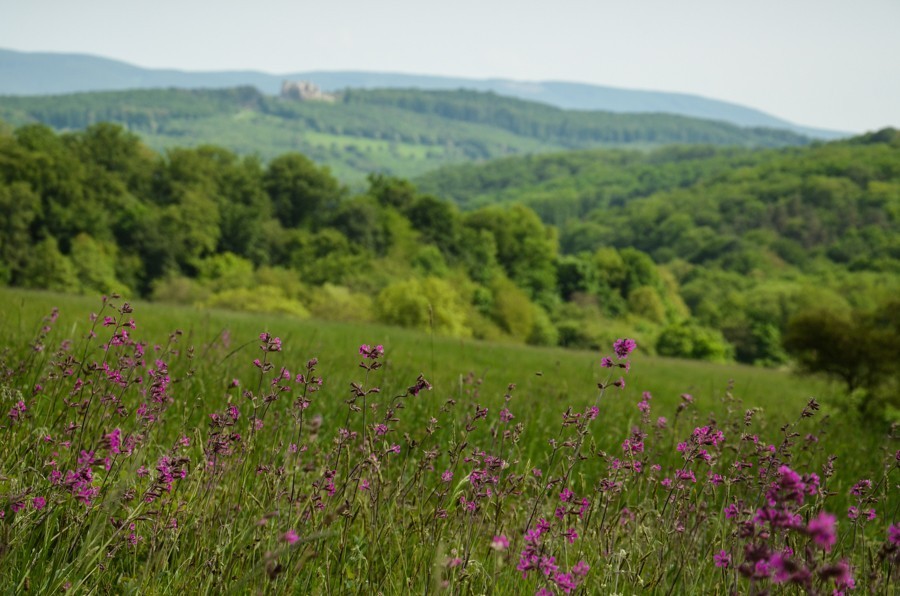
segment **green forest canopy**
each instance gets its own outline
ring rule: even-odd
[[[192,90],[160,89],[29,97],[0,97],[0,117],[16,125],[41,122],[59,131],[81,130],[100,122],[116,122],[141,136],[147,144],[158,150],[212,143],[244,155],[257,154],[268,160],[286,152],[299,151],[320,163],[329,165],[339,179],[363,189],[369,172],[405,177],[422,174],[442,165],[507,156],[578,148],[623,146],[647,148],[676,143],[696,143],[758,147],[776,147],[809,143],[809,139],[788,131],[756,128],[743,128],[724,123],[666,114],[625,114],[563,110],[542,104],[473,91],[346,90],[335,103],[291,100],[264,95],[251,86],[220,90]]]
[[[371,174],[365,191],[353,194],[326,169],[299,153],[285,153],[266,163],[211,145],[154,152],[124,128],[104,123],[61,135],[42,125],[25,125],[0,137],[0,281],[10,285],[73,292],[118,292],[160,300],[242,310],[262,310],[346,320],[377,320],[452,335],[593,348],[625,334],[637,337],[642,349],[671,356],[775,364],[788,360],[781,339],[792,317],[810,308],[873,310],[900,288],[900,134],[890,130],[846,141],[795,148],[759,151],[678,146],[653,152],[597,151],[503,160],[488,165],[445,170],[423,179],[420,188],[402,179]]]

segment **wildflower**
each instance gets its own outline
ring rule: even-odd
[[[32,505],[35,510],[39,510],[43,509],[46,505],[46,498],[38,496],[32,500]]]
[[[858,482],[854,485],[850,491],[852,495],[857,496],[863,496],[871,488],[872,484],[871,480],[864,479]]]
[[[504,535],[496,535],[493,539],[490,545],[491,548],[497,551],[503,551],[509,549],[509,542],[508,538]]]
[[[825,550],[829,552],[836,542],[836,520],[835,516],[822,511],[818,516],[810,521],[805,531],[812,537],[814,542]]]
[[[109,445],[109,451],[114,454],[121,454],[121,431],[119,428],[115,428],[113,431],[106,435]]]
[[[411,395],[416,396],[423,390],[429,391],[432,389],[432,385],[426,380],[422,374],[420,374],[415,385],[409,387],[408,391]]]
[[[836,589],[832,594],[839,595],[843,595],[845,590],[853,590],[856,586],[850,566],[846,560],[842,560],[836,564],[827,566],[818,573],[824,578],[830,577],[834,580]]]
[[[369,490],[370,486],[370,484],[367,479],[363,478],[360,482],[359,486],[360,490],[364,490],[365,491]]]
[[[384,349],[382,345],[378,345],[371,347],[366,344],[362,344],[359,348],[359,354],[365,358],[374,360],[378,358],[384,354]]]
[[[613,366],[613,362],[611,358],[607,357],[603,357],[602,359],[601,357],[601,367],[606,368],[612,368]]]
[[[283,535],[282,540],[286,542],[290,545],[293,545],[298,542],[300,537],[294,529],[290,529]]]
[[[637,346],[635,341],[632,339],[621,339],[621,338],[614,341],[613,348],[618,358],[623,359],[627,358],[629,354],[635,350]]]
[[[560,501],[564,502],[568,502],[572,500],[574,494],[569,488],[564,488],[559,495]]]
[[[566,594],[569,594],[578,588],[578,584],[577,583],[571,574],[563,573],[557,573],[553,576],[553,580],[557,587]]]
[[[730,554],[724,550],[720,550],[720,552],[714,555],[713,558],[716,567],[719,567],[725,569],[729,568],[732,559]]]
[[[442,482],[447,483],[451,482],[453,477],[453,472],[449,469],[442,473],[441,478]]]
[[[574,576],[584,578],[590,570],[590,566],[584,560],[580,560],[576,565],[572,567],[571,571]]]
[[[900,524],[894,524],[889,527],[888,532],[888,542],[894,546],[900,547]]]

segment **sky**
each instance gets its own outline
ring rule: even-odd
[[[801,125],[853,132],[900,126],[900,0],[458,0],[437,2],[425,0],[0,0],[0,47],[12,50],[85,53],[121,60],[144,67],[190,70],[257,70],[277,74],[315,70],[359,70],[532,81],[549,80],[581,82],[627,88],[689,93],[750,106]]]

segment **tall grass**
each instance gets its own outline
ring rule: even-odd
[[[888,594],[898,577],[897,433],[865,430],[831,404],[836,398],[826,387],[774,371],[644,358],[623,342],[601,355],[442,339],[380,327],[286,321],[271,317],[179,310],[109,299],[92,310],[90,302],[46,294],[2,291],[0,412],[0,587],[9,592],[222,592],[375,593],[471,592],[618,593],[749,593],[787,586],[813,593],[858,587]]]

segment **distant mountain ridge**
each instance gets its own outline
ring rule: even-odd
[[[578,148],[617,147],[644,149],[675,144],[756,147],[780,147],[809,144],[809,138],[784,129],[740,127],[723,122],[662,113],[644,114],[565,110],[541,103],[472,90],[348,89],[320,101],[305,101],[262,94],[256,87],[244,86],[225,89],[145,89],[34,96],[0,96],[0,119],[13,126],[41,123],[62,131],[75,131],[103,122],[117,123],[140,135],[148,145],[160,150],[171,147],[216,144],[242,154],[255,154],[266,160],[288,151],[298,151],[330,167],[341,180],[351,184],[364,183],[366,175],[374,171],[405,177],[418,176],[443,165]]]
[[[417,88],[425,90],[447,90],[464,89],[487,91],[571,110],[607,111],[621,113],[666,113],[726,122],[739,126],[784,129],[817,139],[834,139],[848,135],[844,133],[801,126],[745,106],[688,94],[624,89],[580,83],[550,81],[526,82],[503,79],[477,79],[375,72],[339,72],[317,71],[282,74],[271,74],[254,71],[190,72],[171,69],[148,69],[111,59],[81,54],[31,53],[0,49],[0,95],[37,95],[150,88],[222,88],[251,85],[268,94],[277,94],[284,80],[309,80],[327,92],[350,88]]]

